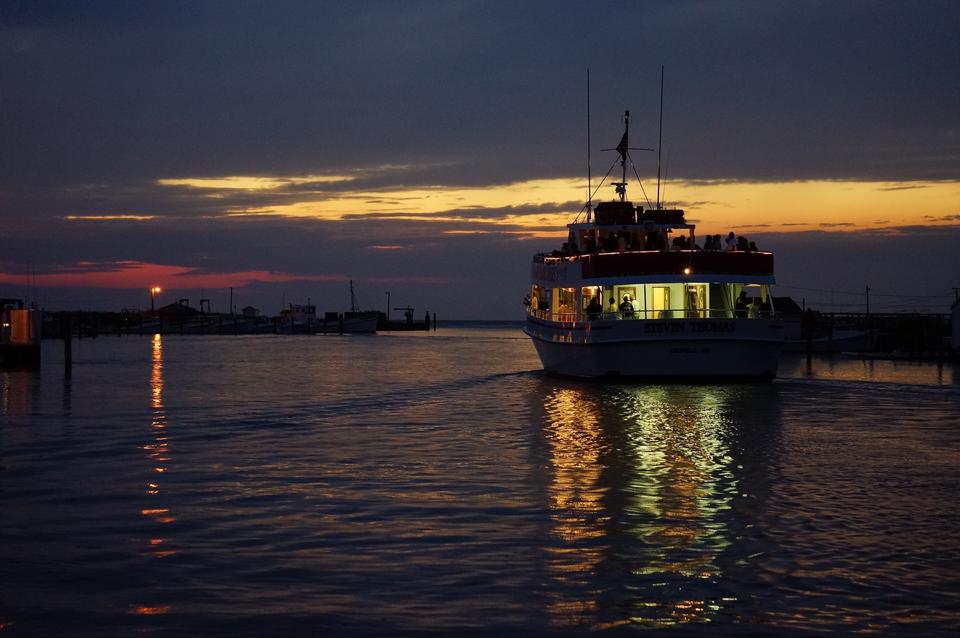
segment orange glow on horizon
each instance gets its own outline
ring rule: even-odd
[[[152,606],[144,606],[140,605],[131,610],[131,613],[138,615],[160,615],[169,613],[172,607],[170,605]]]
[[[688,217],[713,232],[732,227],[746,231],[859,230],[922,224],[957,223],[960,181],[918,181],[884,182],[822,180],[768,182],[704,181],[675,180],[664,185],[665,207],[675,206],[686,209]],[[297,200],[224,211],[227,217],[260,217],[305,218],[330,221],[369,217],[377,220],[468,223],[493,231],[516,226],[542,237],[563,231],[579,212],[586,188],[582,178],[564,177],[471,187],[439,185],[410,188],[395,187],[376,190],[350,190],[326,193],[306,192]],[[636,182],[628,186],[633,203],[649,208],[656,202],[647,202]],[[612,198],[612,191],[603,187],[594,203]],[[217,188],[218,180],[206,180],[209,189]],[[492,216],[484,213],[493,210],[504,213]],[[272,178],[281,182],[298,178]],[[656,180],[644,178],[647,187]]]
[[[157,180],[157,184],[170,187],[182,187],[194,189],[225,190],[244,190],[251,191],[272,190],[292,185],[313,184],[326,184],[353,181],[358,176],[344,175],[309,175],[307,176],[271,177],[255,176],[228,176],[212,178],[173,178]]]
[[[132,261],[102,263],[102,269],[94,270],[89,267],[79,271],[32,274],[18,274],[0,273],[0,283],[23,285],[104,288],[136,289],[141,287],[143,281],[158,281],[163,285],[154,287],[158,293],[164,289],[214,288],[243,287],[253,282],[320,281],[347,281],[350,277],[338,275],[302,275],[273,271],[244,271],[228,273],[203,273],[194,268]]]
[[[155,215],[116,214],[115,214],[104,214],[100,215],[64,215],[63,219],[69,221],[146,221],[156,219]]]

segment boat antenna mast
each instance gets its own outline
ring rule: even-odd
[[[355,299],[355,295],[354,291],[353,282],[354,281],[350,280],[350,288],[351,308],[351,312],[356,312],[357,310]]]
[[[590,71],[588,66],[587,71],[587,156],[588,186],[587,193],[588,197],[587,206],[587,216],[586,221],[590,224],[592,212],[592,181],[591,158],[591,144],[590,99]]]
[[[658,159],[657,188],[657,210],[661,209],[662,205],[660,197],[661,183],[661,162],[662,140],[663,106],[664,67],[665,66],[661,65],[660,107],[659,112],[659,125],[658,148],[657,147]]]
[[[629,133],[630,111],[626,110],[624,116],[625,129],[622,137],[616,148],[608,149],[600,149],[604,151],[616,150],[619,154],[622,174],[620,182],[612,182],[621,201],[626,201],[626,167],[628,159],[633,167],[633,164],[629,154],[630,150],[652,151],[654,149],[644,148],[629,147]],[[611,165],[611,170],[613,169],[613,165]]]
[[[610,149],[601,149],[605,151],[615,150],[619,153],[622,172],[621,182],[612,182],[621,202],[626,200],[626,166],[629,148],[628,143],[629,131],[630,111],[626,110],[624,116],[625,129],[622,137],[616,148]]]

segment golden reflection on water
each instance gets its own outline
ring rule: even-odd
[[[608,521],[603,500],[607,488],[600,484],[601,456],[606,450],[599,424],[597,406],[590,405],[588,397],[577,389],[557,389],[548,399],[545,406],[548,422],[548,437],[552,470],[552,481],[549,487],[549,503],[553,534],[560,542],[547,547],[546,570],[555,580],[564,581],[586,581],[604,557],[606,548],[602,542],[605,533],[604,524]],[[565,598],[561,596],[550,603],[548,612],[556,625],[579,625],[587,621],[597,605],[595,600]]]
[[[166,464],[171,461],[169,454],[169,439],[167,433],[167,422],[163,399],[164,383],[163,374],[164,364],[162,335],[154,334],[152,342],[152,350],[150,388],[152,419],[151,428],[152,439],[141,448],[146,451],[154,473],[159,474],[165,473],[168,468]],[[169,509],[154,503],[161,493],[160,478],[156,477],[147,482],[145,486],[145,492],[151,500],[151,507],[142,508],[140,514],[161,525],[172,523],[176,520]],[[161,558],[175,554],[176,550],[166,548],[167,539],[160,536],[151,539],[147,551],[155,557]]]
[[[547,549],[546,570],[558,586],[547,610],[553,625],[601,628],[628,624],[662,626],[709,621],[726,601],[691,597],[683,583],[718,579],[717,555],[731,543],[721,517],[737,490],[736,480],[728,469],[732,462],[722,438],[724,404],[718,391],[707,387],[688,389],[679,394],[673,389],[654,386],[600,390],[587,386],[554,388],[545,399],[545,430],[553,472],[548,490],[554,545]],[[634,580],[627,601],[601,606],[603,571],[628,569]],[[612,549],[615,534],[634,538],[630,545],[643,548],[637,555],[619,556]]]
[[[30,413],[33,397],[34,372],[30,370],[0,370],[0,414],[14,416],[22,416]]]

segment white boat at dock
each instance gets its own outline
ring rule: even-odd
[[[287,308],[281,311],[277,328],[278,334],[376,334],[379,315],[378,311],[364,311],[354,310],[341,313],[336,311],[325,312],[322,317],[317,317],[315,305],[309,303],[304,305],[292,304]]]
[[[773,253],[761,250],[698,249],[695,225],[687,222],[683,210],[662,208],[658,195],[657,205],[646,210],[626,199],[629,117],[627,111],[625,132],[617,148],[624,176],[615,185],[618,199],[593,206],[589,201],[582,212],[585,220],[568,224],[568,239],[561,249],[533,256],[525,332],[532,340],[547,373],[580,378],[631,377],[666,379],[769,379],[775,377],[784,336],[783,322],[776,316],[769,287],[774,284]]]

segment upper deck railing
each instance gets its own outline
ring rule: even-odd
[[[761,251],[670,250],[636,251],[584,253],[568,255],[537,254],[533,262],[554,265],[578,262],[582,264],[582,274],[584,278],[619,276],[694,273],[768,276],[773,274],[773,253]]]
[[[767,320],[779,318],[779,314],[774,310],[761,306],[753,305],[744,310],[714,309],[679,309],[589,312],[585,310],[578,312],[554,312],[548,310],[528,308],[528,315],[545,321],[571,323],[622,320],[656,320],[679,319],[763,319]]]

